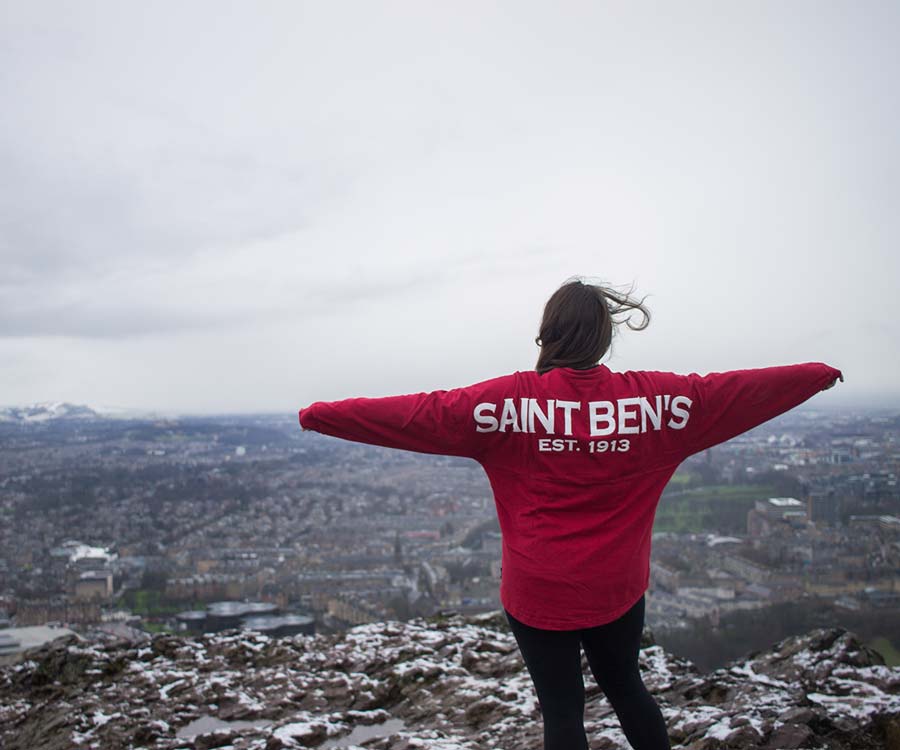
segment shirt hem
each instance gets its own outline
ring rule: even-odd
[[[581,618],[549,619],[539,614],[526,610],[508,606],[504,602],[503,607],[516,619],[530,627],[547,630],[578,630],[607,624],[619,618],[632,608],[646,592],[647,588],[645,586],[636,597],[628,603],[597,617]]]

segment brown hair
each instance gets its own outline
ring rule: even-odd
[[[538,335],[534,341],[541,349],[535,370],[541,374],[558,367],[586,368],[597,364],[610,348],[615,326],[624,321],[632,330],[644,330],[650,323],[650,312],[643,304],[645,296],[638,302],[630,298],[633,288],[626,293],[617,292],[607,285],[586,283],[579,277],[572,277],[556,290],[546,303]],[[613,316],[628,310],[640,310],[645,318],[641,325],[632,325],[630,316],[623,321],[614,320]]]

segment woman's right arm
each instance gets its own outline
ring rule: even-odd
[[[803,403],[817,393],[834,385],[838,379],[844,381],[841,371],[820,361],[800,364],[710,373],[704,376],[693,373],[686,375],[676,375],[670,385],[678,389],[689,400],[680,402],[689,415],[675,435],[671,431],[668,436],[674,440],[673,450],[683,458],[724,442],[773,418]]]
[[[478,431],[473,412],[476,405],[513,381],[515,374],[493,378],[463,387],[376,398],[357,397],[327,402],[314,402],[297,412],[301,428],[352,441],[417,452],[477,458],[487,446],[492,435]]]

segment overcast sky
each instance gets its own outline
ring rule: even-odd
[[[606,363],[611,368],[701,372],[822,360],[843,370],[846,382],[815,398],[816,403],[877,399],[900,406],[900,138],[900,4],[893,2],[692,2],[678,3],[520,2],[50,2],[0,0],[0,406],[50,400],[195,413],[259,411],[293,412],[313,401],[416,392],[465,385],[535,365],[537,327],[546,298],[569,277],[578,275],[644,294],[654,320],[645,332],[622,330]]]

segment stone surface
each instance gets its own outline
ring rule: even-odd
[[[340,634],[274,639],[259,634],[234,631],[194,638],[163,635],[137,646],[70,642],[53,644],[30,652],[24,662],[0,670],[0,746],[9,750],[56,750],[197,749],[272,750],[320,746],[365,725],[374,735],[364,741],[367,750],[518,750],[542,747],[542,722],[531,682],[505,619],[495,613],[477,616],[451,615],[363,625]],[[667,653],[646,633],[640,656],[642,675],[666,717],[673,748],[700,750],[740,748],[814,748],[818,750],[900,750],[900,668],[888,668],[849,631],[829,627],[791,638],[704,675],[690,662]],[[591,749],[628,749],[614,712],[583,661],[586,690],[585,720]],[[191,737],[178,737],[178,731],[200,717],[214,717],[222,727]]]

